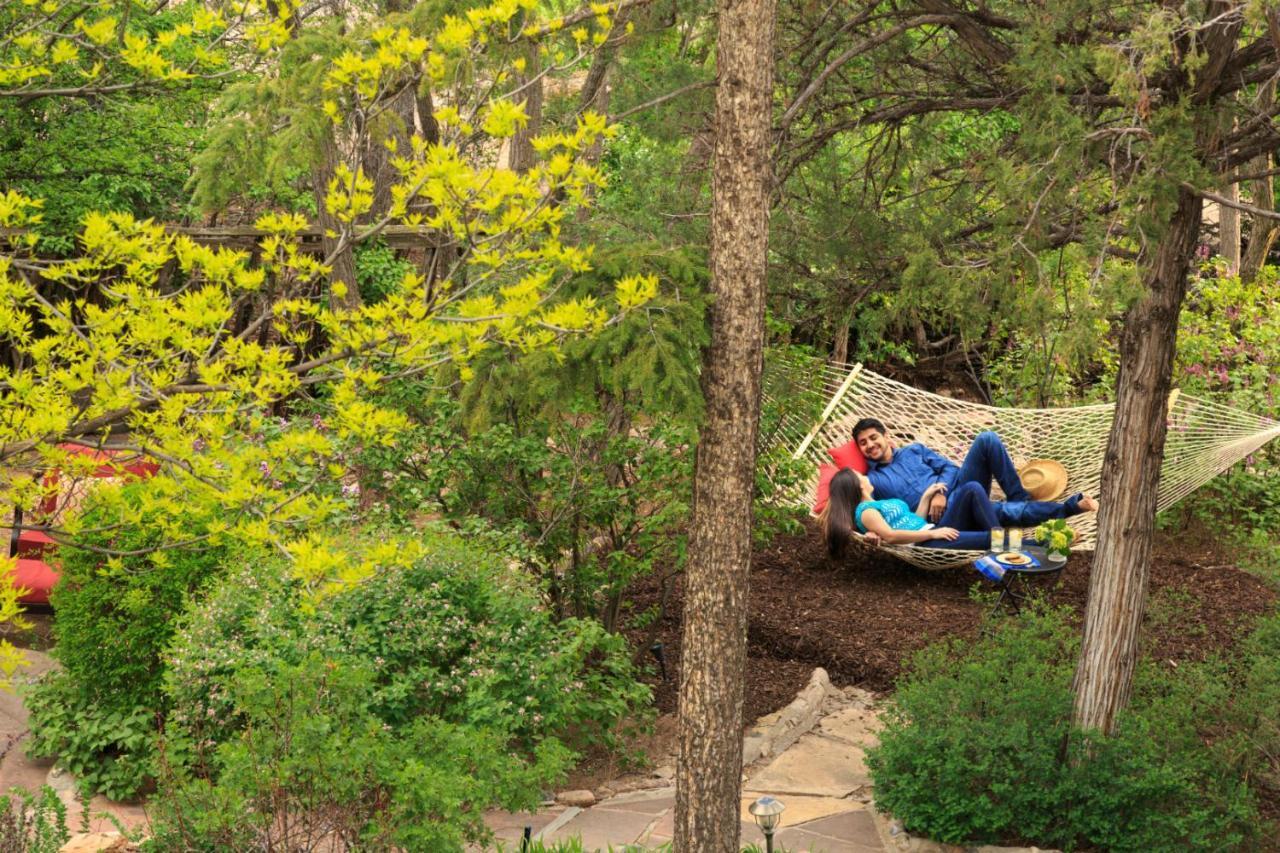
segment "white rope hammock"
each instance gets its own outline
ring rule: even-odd
[[[897,445],[921,441],[959,464],[977,434],[988,429],[999,433],[1017,466],[1035,457],[1058,460],[1069,473],[1066,495],[1081,491],[1098,496],[1103,460],[1114,413],[1114,403],[1059,409],[999,408],[956,400],[915,389],[858,366],[832,365],[816,362],[806,365],[787,363],[771,365],[767,395],[788,400],[787,411],[770,442],[813,464],[809,481],[785,494],[788,503],[809,508],[813,504],[819,464],[832,462],[826,450],[848,443],[854,422],[865,416],[881,420]],[[1169,402],[1169,427],[1159,488],[1158,509],[1166,509],[1280,434],[1279,422],[1209,401],[1189,397],[1174,391]],[[976,559],[982,552],[939,549],[916,545],[882,546],[883,550],[924,569],[938,569],[961,565]],[[1085,513],[1067,521],[1078,533],[1072,550],[1094,549],[1097,513]],[[993,498],[1002,498],[997,485]]]

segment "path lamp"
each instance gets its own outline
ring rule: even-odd
[[[748,810],[764,834],[766,841],[766,853],[773,853],[773,833],[780,821],[780,817],[785,807],[781,801],[771,796],[766,795],[758,799],[749,806]]]

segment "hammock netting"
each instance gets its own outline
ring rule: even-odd
[[[858,366],[774,361],[766,374],[766,396],[785,402],[783,415],[772,431],[769,443],[790,449],[792,457],[813,463],[808,481],[785,492],[784,500],[807,509],[813,504],[820,463],[831,463],[827,450],[848,443],[852,426],[863,416],[881,420],[898,446],[921,441],[959,464],[978,433],[989,430],[999,433],[1017,466],[1036,458],[1055,459],[1067,469],[1069,479],[1064,496],[1077,492],[1099,495],[1103,460],[1114,413],[1114,403],[1055,409],[999,408],[962,401],[916,389]],[[1168,430],[1157,507],[1164,510],[1280,435],[1280,422],[1174,391],[1168,410]],[[880,547],[921,568],[938,569],[971,563],[981,552],[940,549],[917,545],[893,545]],[[1067,520],[1077,534],[1072,550],[1094,549],[1097,513],[1086,513]],[[1003,498],[997,485],[992,499]]]

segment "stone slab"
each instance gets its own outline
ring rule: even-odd
[[[615,811],[625,811],[657,817],[675,808],[675,793],[667,793],[662,796],[621,800],[615,797],[601,802],[597,808]]]
[[[755,791],[764,791],[776,796],[788,794],[840,798],[849,795],[861,786],[870,784],[862,749],[847,742],[824,737],[811,733],[804,736],[793,746],[751,777],[748,787]]]
[[[676,795],[674,787],[669,786],[652,789],[628,792],[614,796],[600,804],[608,808],[616,808],[638,802],[648,802],[656,800],[668,800],[673,802]]]
[[[525,812],[510,812],[502,810],[491,810],[485,813],[484,822],[493,831],[496,842],[519,842],[523,835],[524,827],[529,826],[533,834],[537,834],[559,816],[564,809],[553,808],[533,813]],[[497,844],[491,844],[486,847],[475,847],[476,850],[486,849],[493,850]]]
[[[585,850],[606,849],[636,843],[646,832],[655,821],[655,816],[640,813],[596,807],[582,811],[552,832],[540,836],[543,841],[554,842],[567,841],[575,837],[579,838]]]
[[[816,797],[793,795],[783,799],[785,808],[781,816],[780,827],[793,826],[863,808],[862,804],[852,800],[829,797]],[[744,791],[741,806],[741,819],[745,821],[754,821],[748,809],[753,801],[766,794],[762,792]]]
[[[882,726],[878,716],[875,712],[862,708],[850,707],[824,717],[820,722],[816,732],[825,736],[841,739],[865,748],[878,744],[878,732]]]
[[[813,833],[801,828],[788,828],[775,835],[775,846],[791,853],[881,853],[883,847],[879,846],[871,847],[852,841],[831,838]]]
[[[879,851],[884,849],[872,814],[864,808],[850,811],[816,820],[798,827],[819,836],[855,845],[864,850]]]

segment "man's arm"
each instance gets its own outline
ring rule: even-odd
[[[942,514],[947,511],[947,501],[945,479],[952,469],[960,469],[956,464],[931,447],[920,444],[920,463],[932,471],[938,481],[932,485],[942,485],[942,489],[926,488],[924,495],[920,500],[920,506],[925,507],[918,513],[936,525],[942,518]],[[934,489],[931,495],[928,489]]]

